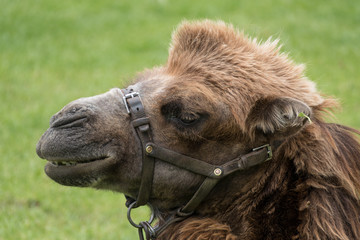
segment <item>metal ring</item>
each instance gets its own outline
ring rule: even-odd
[[[132,220],[131,215],[131,211],[133,208],[137,208],[136,204],[137,202],[135,201],[129,205],[127,212],[127,216],[128,220],[132,226],[136,227],[137,228],[144,228],[139,224],[137,224]],[[150,224],[154,221],[155,217],[155,212],[153,206],[149,203],[146,204],[150,207],[151,213],[150,219],[146,222]]]

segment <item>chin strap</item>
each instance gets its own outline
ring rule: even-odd
[[[155,239],[171,224],[182,220],[193,214],[195,210],[221,179],[235,172],[248,169],[253,166],[258,165],[271,159],[272,157],[272,147],[268,144],[253,149],[250,153],[240,156],[221,165],[213,165],[205,162],[162,147],[155,144],[152,139],[149,117],[146,116],[145,110],[141,101],[140,94],[131,90],[126,89],[121,91],[124,93],[123,99],[127,110],[131,117],[133,126],[141,143],[142,149],[142,166],[141,181],[138,195],[135,200],[128,198],[127,204],[128,210],[128,220],[134,227],[138,228],[140,240],[144,239],[144,232],[146,240]],[[160,225],[152,227],[151,223],[153,222],[155,214],[154,209],[149,202],[154,172],[155,159],[162,160],[178,167],[206,177],[205,179],[188,203],[173,213]],[[146,204],[150,205],[151,212],[151,216],[149,221],[145,221],[135,224],[131,218],[131,210]]]

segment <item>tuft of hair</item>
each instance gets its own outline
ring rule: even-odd
[[[214,239],[233,240],[237,240],[238,237],[231,233],[231,229],[228,225],[222,224],[212,219],[208,218],[191,218],[186,220],[179,223],[176,227],[170,226],[171,230],[166,229],[166,234],[159,235],[159,240],[176,240],[180,239],[195,240]]]
[[[288,96],[302,101],[311,107],[320,105],[326,100],[317,92],[315,83],[307,79],[304,75],[304,64],[296,64],[284,53],[280,52],[279,40],[270,38],[261,43],[255,39],[249,38],[229,24],[219,21],[204,20],[191,22],[185,21],[174,31],[169,51],[169,55],[165,69],[166,73],[171,76],[182,77],[183,81],[198,82],[212,90],[214,93],[223,95],[234,114],[237,124],[245,128],[243,116],[247,116],[252,106],[257,99],[271,95],[278,96]],[[234,105],[235,101],[240,104]]]

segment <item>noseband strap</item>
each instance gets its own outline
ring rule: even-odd
[[[156,239],[163,230],[172,223],[180,221],[191,215],[203,200],[208,196],[211,191],[221,179],[237,171],[244,170],[272,159],[272,150],[269,144],[253,149],[250,153],[240,156],[221,165],[213,165],[198,159],[193,158],[157,145],[153,142],[149,118],[147,116],[139,94],[131,89],[123,89],[122,92],[125,106],[132,120],[132,124],[141,143],[142,155],[142,168],[140,188],[137,196],[135,202],[131,203],[128,211],[141,205],[149,204],[149,200],[152,186],[154,171],[155,159],[158,159],[194,173],[204,176],[205,179],[188,203],[176,211],[160,225],[153,228],[149,222],[142,222],[138,225],[134,225],[139,229],[139,238],[143,239],[142,234],[144,230],[147,239]],[[129,220],[132,224],[131,216]],[[130,213],[127,214],[129,219]]]
[[[141,143],[142,148],[142,165],[141,182],[138,195],[136,199],[136,203],[135,207],[141,206],[147,204],[150,196],[152,186],[155,161],[153,157],[148,155],[144,151],[145,147],[144,147],[147,143],[152,142],[150,124],[150,122],[146,115],[145,110],[143,105],[139,94],[131,89],[123,89],[123,98],[127,111],[130,115],[132,122],[132,124]]]

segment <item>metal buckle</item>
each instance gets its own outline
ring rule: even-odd
[[[264,148],[268,148],[267,149],[268,158],[264,161],[268,161],[271,160],[273,155],[271,146],[269,145],[271,144],[265,144],[265,145],[252,149],[252,151],[257,151]]]
[[[127,111],[129,115],[131,113],[130,110],[129,106],[128,105],[127,99],[133,98],[135,97],[139,97],[140,99],[140,94],[137,92],[133,92],[129,93],[123,96],[123,100]]]

